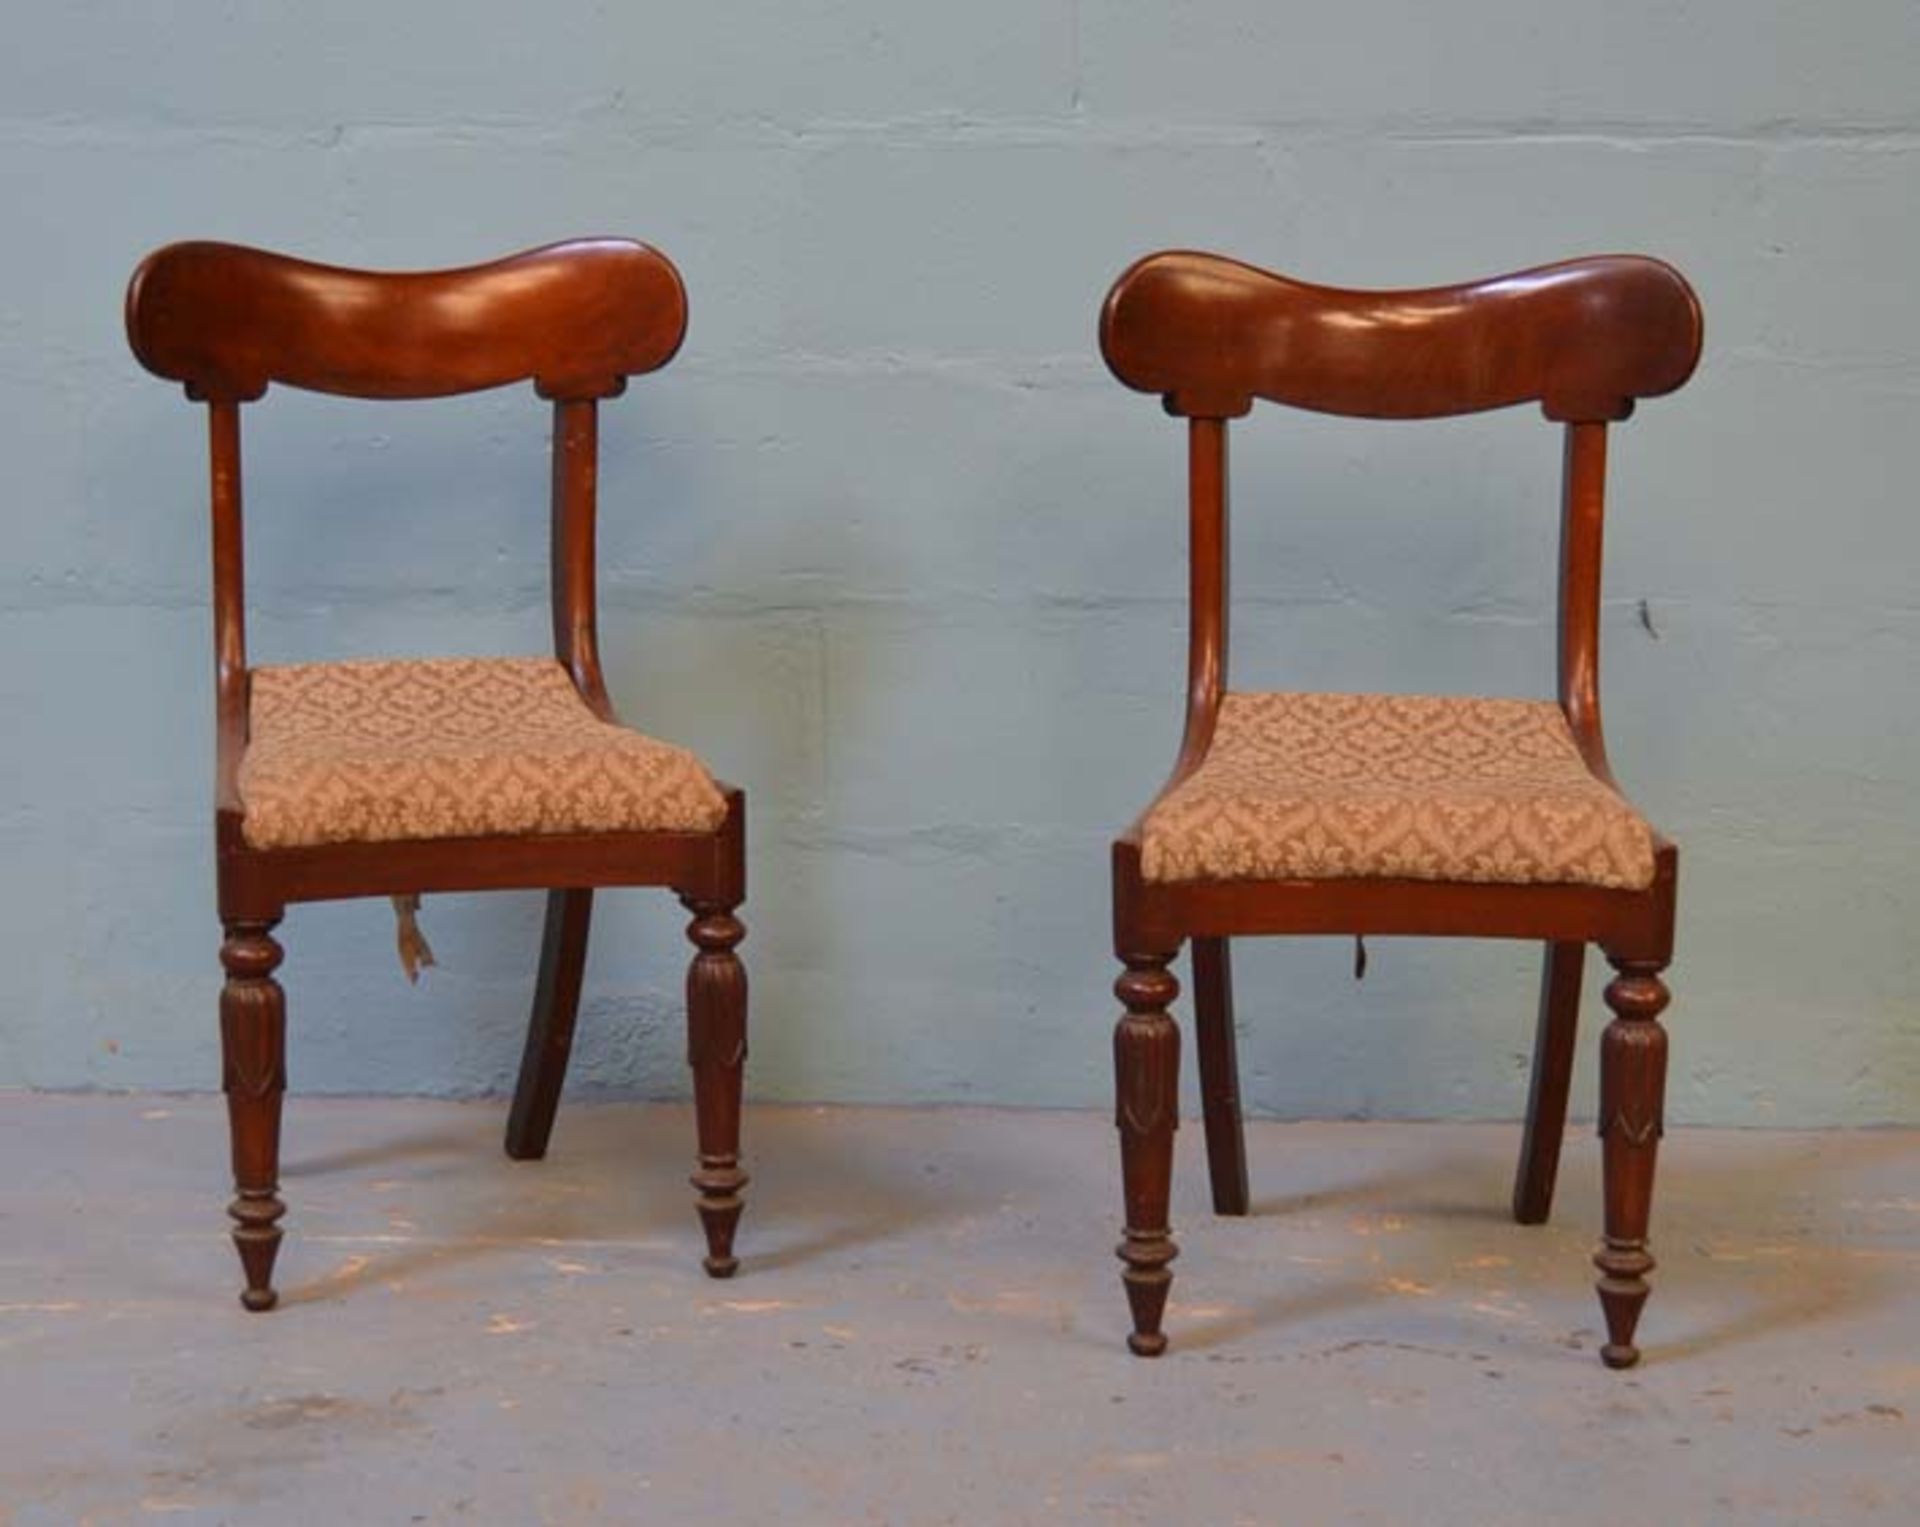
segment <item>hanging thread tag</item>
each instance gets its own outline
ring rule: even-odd
[[[437,965],[433,951],[419,927],[417,917],[421,899],[417,893],[391,896],[396,922],[396,945],[401,966],[410,983],[418,984],[420,968]]]
[[[1366,974],[1368,958],[1363,935],[1355,935],[1354,979],[1358,982],[1363,980]]]

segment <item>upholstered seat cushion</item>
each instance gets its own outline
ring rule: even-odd
[[[1380,878],[1506,883],[1556,883],[1639,889],[1651,884],[1654,872],[1651,830],[1619,794],[1588,771],[1558,704],[1526,700],[1311,693],[1243,693],[1224,696],[1211,749],[1200,766],[1152,808],[1143,826],[1142,871],[1148,881]]]
[[[550,658],[365,661],[258,667],[251,672],[249,741],[238,772],[246,840],[258,847],[479,836],[646,830],[713,830],[725,818],[726,800],[693,753],[603,721],[587,707],[564,668]]]

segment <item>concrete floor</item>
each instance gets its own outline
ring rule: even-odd
[[[1672,1134],[1654,1224],[1662,1266],[1641,1332],[1648,1360],[1630,1375],[1602,1369],[1586,1256],[1597,1217],[1597,1150],[1584,1132],[1570,1142],[1555,1224],[1526,1230],[1504,1218],[1515,1127],[1351,1124],[1253,1126],[1254,1217],[1234,1223],[1207,1213],[1199,1128],[1183,1130],[1175,1209],[1182,1244],[1166,1359],[1130,1360],[1112,1245],[1117,1195],[1113,1132],[1101,1116],[982,1111],[754,1108],[743,1274],[729,1285],[704,1279],[684,1172],[692,1131],[682,1106],[568,1106],[547,1163],[514,1165],[498,1151],[503,1105],[295,1099],[289,1116],[281,1311],[245,1316],[222,1223],[225,1119],[217,1098],[0,1098],[0,1523],[756,1522],[1617,1523],[1920,1522],[1920,1133]]]

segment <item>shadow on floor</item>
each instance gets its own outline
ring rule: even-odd
[[[306,1239],[358,1247],[324,1275],[282,1288],[282,1302],[291,1306],[340,1300],[365,1287],[532,1246],[563,1250],[609,1245],[667,1251],[696,1263],[703,1247],[691,1189],[684,1180],[693,1158],[693,1120],[685,1105],[609,1108],[579,1107],[562,1113],[551,1151],[542,1162],[513,1162],[501,1150],[505,1104],[426,1130],[289,1162],[285,1179],[307,1188],[343,1175],[394,1193],[405,1212],[387,1208],[392,1234],[350,1234],[335,1238],[307,1229]],[[897,1237],[980,1205],[980,1194],[949,1176],[886,1153],[846,1113],[783,1119],[778,1156],[761,1164],[753,1157],[750,1118],[744,1159],[752,1174],[739,1240],[742,1278],[840,1255],[878,1239]],[[764,1227],[754,1224],[757,1190],[780,1205],[779,1215]],[[287,1195],[289,1236],[302,1234],[299,1193]],[[367,1182],[391,1165],[402,1169],[394,1181]],[[445,1178],[459,1179],[460,1192],[442,1191]]]
[[[1818,1136],[1768,1140],[1762,1162],[1745,1149],[1736,1163],[1693,1157],[1667,1146],[1656,1186],[1652,1250],[1670,1264],[1697,1258],[1724,1280],[1726,1316],[1670,1342],[1659,1337],[1661,1275],[1657,1269],[1642,1335],[1650,1359],[1677,1360],[1866,1311],[1891,1297],[1907,1275],[1908,1260],[1881,1250],[1851,1250],[1819,1225],[1826,1177],[1858,1174],[1864,1164],[1914,1159],[1912,1140],[1891,1132],[1852,1138],[1845,1152],[1825,1160]],[[1477,1154],[1457,1152],[1413,1168],[1392,1170],[1312,1191],[1256,1200],[1252,1216],[1274,1220],[1332,1210],[1362,1211],[1396,1223],[1394,1274],[1408,1283],[1441,1284],[1456,1277],[1461,1257],[1479,1246],[1489,1256],[1515,1253],[1514,1237],[1598,1238],[1601,1226],[1598,1150],[1578,1151],[1570,1140],[1554,1217],[1544,1228],[1516,1225],[1507,1205],[1511,1181]],[[1377,1280],[1344,1279],[1306,1291],[1276,1295],[1213,1320],[1186,1318],[1175,1339],[1183,1349],[1215,1348],[1264,1326],[1390,1297]],[[1799,1199],[1809,1206],[1790,1232],[1753,1240],[1753,1225],[1780,1225],[1780,1205]],[[1453,1235],[1450,1225],[1486,1227],[1469,1242]],[[1579,1345],[1588,1333],[1576,1330],[1568,1341]]]

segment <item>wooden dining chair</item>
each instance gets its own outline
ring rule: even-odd
[[[272,935],[289,903],[391,894],[404,914],[420,892],[546,888],[545,929],[527,1040],[505,1138],[509,1156],[534,1160],[546,1152],[572,1040],[596,886],[667,886],[691,912],[687,1007],[698,1133],[696,1191],[711,1276],[730,1276],[743,1188],[739,1136],[747,986],[735,949],[744,936],[744,794],[715,780],[692,753],[620,726],[606,691],[596,637],[595,532],[598,404],[673,357],[685,331],[686,299],[678,272],[662,254],[637,242],[609,239],[562,243],[469,269],[399,274],[337,269],[233,245],[196,241],[159,249],[135,271],[125,300],[129,340],[140,363],[209,408],[216,708],[215,839],[224,985],[219,1004],[236,1195],[230,1209],[249,1310],[270,1310],[283,1211],[277,1180],[286,1045],[280,945]],[[239,410],[273,384],[384,401],[443,397],[529,381],[552,404],[551,657],[251,665],[247,656]]]
[[[1547,1219],[1563,1133],[1585,944],[1598,944],[1618,974],[1607,988],[1599,1116],[1605,1179],[1605,1238],[1594,1258],[1609,1335],[1600,1355],[1616,1369],[1637,1361],[1634,1334],[1653,1266],[1647,1235],[1666,1066],[1664,970],[1671,957],[1678,853],[1626,801],[1611,776],[1602,731],[1597,667],[1607,426],[1688,380],[1700,352],[1701,314],[1690,286],[1666,264],[1631,256],[1591,257],[1464,286],[1372,293],[1315,287],[1211,254],[1163,252],[1138,261],[1113,285],[1101,317],[1101,349],[1115,376],[1189,422],[1190,634],[1184,738],[1170,780],[1111,851],[1118,998],[1115,1058],[1126,1220],[1121,1256],[1137,1355],[1158,1355],[1175,1251],[1168,1220],[1180,1039],[1169,1009],[1180,989],[1169,965],[1190,939],[1201,1091],[1215,1212],[1248,1213],[1228,941],[1242,935],[1311,934],[1484,936],[1542,941],[1545,957],[1531,1092],[1512,1211],[1523,1224]],[[1323,413],[1381,419],[1437,418],[1533,402],[1566,428],[1559,590],[1558,701],[1230,691],[1228,687],[1227,421],[1248,414],[1256,398]]]

